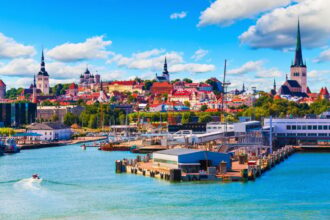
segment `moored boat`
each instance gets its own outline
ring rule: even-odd
[[[4,149],[4,153],[10,154],[15,153],[19,153],[21,148],[17,147],[16,142],[14,139],[10,138],[7,139],[3,142],[2,140],[0,144]]]

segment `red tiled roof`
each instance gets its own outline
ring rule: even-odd
[[[72,83],[69,87],[69,89],[75,89],[79,86],[74,83]]]
[[[6,85],[1,79],[0,82],[0,87],[6,87]]]

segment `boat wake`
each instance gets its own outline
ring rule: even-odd
[[[31,177],[32,178],[29,178],[23,179],[15,183],[14,186],[16,189],[20,189],[33,191],[37,191],[41,190],[41,185],[42,179],[35,179]]]

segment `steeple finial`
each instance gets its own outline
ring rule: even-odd
[[[304,62],[303,61],[302,51],[301,40],[300,25],[300,21],[298,17],[297,33],[296,44],[295,57],[293,66],[296,66],[301,67],[305,66]]]
[[[274,81],[273,88],[275,92],[276,90],[276,81],[274,77]]]

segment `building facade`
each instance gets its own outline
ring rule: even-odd
[[[45,141],[67,140],[71,139],[72,133],[71,128],[65,125],[60,123],[49,122],[47,123],[35,123],[27,127],[27,133],[36,133],[42,136],[34,137],[38,140]]]
[[[0,99],[5,99],[6,95],[6,85],[1,79],[0,81]]]
[[[33,123],[36,120],[37,106],[35,103],[0,103],[0,122],[2,126],[9,127],[20,127],[21,125],[25,125]]]
[[[326,141],[330,143],[330,118],[326,118],[315,117],[311,118],[290,118],[272,119],[272,135],[274,139],[279,145],[283,146],[288,144],[292,145],[307,144],[305,143],[312,144],[318,144],[319,141]],[[270,118],[265,118],[264,121],[264,128],[266,131],[266,135],[269,135],[270,123]]]

